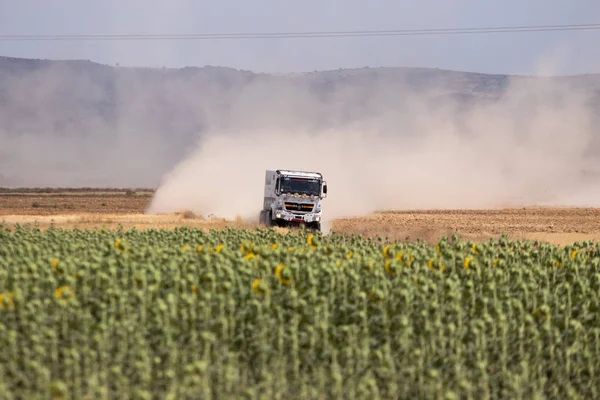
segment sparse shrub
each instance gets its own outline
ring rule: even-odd
[[[197,216],[190,210],[187,210],[182,213],[183,218],[194,218]]]
[[[184,219],[193,219],[198,217],[190,210],[185,210],[176,212],[175,211],[175,215],[177,215]]]

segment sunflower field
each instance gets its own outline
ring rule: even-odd
[[[206,399],[229,398],[254,399],[475,399],[598,398],[600,393],[600,246],[589,241],[561,247],[536,242],[510,241],[505,237],[479,244],[453,237],[442,239],[436,246],[423,243],[389,243],[384,240],[332,234],[325,236],[302,230],[284,234],[269,229],[204,231],[186,228],[171,230],[47,230],[18,226],[0,228],[0,399]]]

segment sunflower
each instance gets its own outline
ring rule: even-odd
[[[446,265],[442,263],[442,265],[440,266],[438,261],[433,258],[431,258],[428,262],[428,268],[434,271],[440,270],[441,271],[445,271],[446,269]]]
[[[275,274],[281,283],[286,286],[290,284],[292,280],[292,275],[289,269],[283,264],[279,264],[275,271]]]
[[[11,292],[7,293],[0,293],[0,309],[4,310],[5,311],[10,311],[14,309],[15,308],[14,293],[15,292]]]
[[[465,269],[468,270],[470,269],[471,263],[474,257],[470,256],[465,259],[463,264]]]
[[[245,261],[248,262],[253,261],[251,260],[256,260],[257,257],[256,256],[254,253],[248,253],[245,257]]]
[[[216,252],[218,253],[222,253],[221,252],[225,247],[225,245],[223,244],[219,244],[216,248]]]
[[[383,299],[383,295],[380,290],[372,290],[369,294],[369,296],[373,302],[381,302]]]
[[[362,267],[366,272],[371,273],[373,272],[373,269],[375,262],[374,260],[370,260],[369,262],[362,265]]]
[[[277,250],[279,246],[279,244],[275,243],[274,244],[273,243],[271,247],[272,249],[273,250]]]
[[[60,263],[60,261],[58,258],[54,258],[51,262],[51,266],[54,272],[58,275],[62,275],[63,272],[58,270],[58,267]]]
[[[383,249],[383,254],[386,259],[391,258],[390,249],[390,245],[386,245]]]
[[[312,234],[310,234],[307,238],[307,242],[311,248],[316,249],[318,246],[318,239]]]
[[[56,290],[55,295],[56,299],[62,302],[68,302],[74,299],[74,292],[71,287],[67,286],[61,286]]]
[[[253,291],[257,294],[265,294],[267,290],[267,287],[265,283],[263,283],[263,279],[257,279],[253,282],[252,287]]]
[[[578,251],[576,248],[571,254],[571,259],[574,260],[575,260],[576,256],[577,258]]]
[[[402,252],[399,252],[396,256],[396,261],[400,262],[404,266],[408,267],[409,266],[413,263],[415,259],[414,255],[410,255],[408,261],[406,261],[404,255],[406,255]],[[407,254],[406,254],[407,258],[409,255]]]
[[[251,253],[253,252],[254,244],[250,242],[243,242],[240,247],[240,251],[244,254]]]
[[[551,312],[550,308],[546,305],[542,305],[542,306],[536,308],[535,313],[534,313],[536,317],[540,319],[545,320],[551,317]]]
[[[125,251],[127,247],[127,244],[124,239],[117,239],[114,244],[116,249],[119,251]]]
[[[388,259],[385,263],[385,267],[384,265],[385,270],[390,276],[395,274],[396,272],[396,266],[392,264],[393,260],[392,259]]]
[[[68,389],[65,383],[60,381],[56,381],[58,382],[53,382],[50,388],[51,396],[51,398],[56,399],[61,399],[66,398],[67,392],[68,394]]]

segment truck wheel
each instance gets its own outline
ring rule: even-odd
[[[263,210],[260,211],[259,220],[259,225],[266,225],[266,212]]]
[[[265,217],[265,224],[270,227],[274,225],[272,219],[272,213],[270,210],[266,212]]]
[[[309,228],[319,232],[321,232],[321,223],[319,222],[314,222],[310,224],[309,223]]]

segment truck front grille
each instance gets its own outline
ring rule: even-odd
[[[285,209],[291,211],[293,211],[312,212],[314,205],[312,204],[301,203],[291,202],[286,202],[285,205]]]

